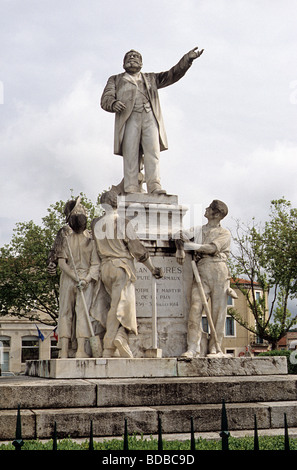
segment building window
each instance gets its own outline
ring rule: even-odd
[[[256,301],[260,301],[262,296],[261,297],[261,292],[257,291],[256,290],[255,295]]]
[[[8,336],[0,336],[0,366],[1,372],[8,372],[9,370],[9,366],[10,346],[10,337]]]
[[[263,338],[259,337],[261,336],[256,335],[255,338],[256,345],[257,344],[263,344],[264,342]]]
[[[58,357],[59,350],[57,346],[57,339],[55,338],[51,338],[51,346],[50,355],[51,359],[57,359]]]
[[[22,338],[22,355],[21,362],[24,363],[28,360],[32,360],[39,359],[39,338],[36,336],[27,336]]]
[[[234,306],[234,299],[229,295],[228,294],[227,302],[227,306]]]
[[[235,350],[233,349],[226,349],[225,353],[226,351],[226,355],[227,354],[233,357],[235,357]]]
[[[235,330],[234,321],[233,317],[229,316],[227,316],[225,326],[225,336],[235,336]]]

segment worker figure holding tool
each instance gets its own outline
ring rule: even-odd
[[[106,331],[103,340],[103,357],[113,357],[118,351],[121,357],[132,358],[133,354],[129,345],[129,336],[131,332],[137,335],[136,305],[135,292],[136,273],[135,260],[144,264],[156,279],[163,277],[162,269],[153,265],[149,252],[139,239],[130,222],[119,216],[117,209],[117,193],[113,189],[102,194],[100,201],[105,210],[105,215],[93,220],[92,225],[93,234],[101,264],[101,279],[110,298],[110,307],[105,318],[98,312],[98,317],[94,317],[102,324]]]
[[[228,213],[227,204],[215,199],[206,210],[204,215],[208,219],[208,223],[200,227],[193,228],[180,234],[180,238],[175,240],[176,246],[176,258],[179,264],[183,264],[186,250],[192,252],[192,266],[194,278],[191,297],[191,307],[189,312],[187,342],[188,348],[186,352],[182,354],[183,357],[192,358],[199,356],[202,331],[201,319],[203,310],[205,311],[210,329],[210,338],[208,350],[208,356],[223,356],[221,345],[224,334],[225,322],[227,311],[227,299],[229,294],[236,299],[236,293],[230,288],[227,261],[229,255],[231,238],[229,230],[221,227],[220,222]],[[208,303],[211,298],[211,312]]]
[[[58,333],[59,334],[60,358],[68,358],[69,342],[76,340],[77,344],[76,357],[82,358],[89,357],[85,347],[87,338],[90,342],[92,357],[99,357],[103,354],[99,336],[95,336],[89,316],[89,310],[92,300],[95,287],[99,279],[99,263],[100,263],[95,244],[86,228],[87,224],[87,216],[86,211],[80,201],[80,197],[73,201],[68,201],[64,211],[67,215],[67,221],[71,230],[65,231],[57,250],[58,265],[61,270],[59,304]]]

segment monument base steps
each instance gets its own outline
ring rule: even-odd
[[[283,367],[282,361],[275,361],[275,373],[265,374],[251,373],[252,369],[246,366],[249,375],[243,373],[235,375],[233,369],[229,367],[229,376],[219,375],[218,359],[217,366],[205,366],[204,371],[211,367],[212,372],[217,371],[217,376],[195,376],[194,371],[197,366],[197,360],[183,362],[183,376],[98,378],[55,379],[29,376],[17,377],[0,377],[0,440],[13,440],[15,436],[17,408],[20,404],[23,439],[46,439],[52,436],[55,421],[59,437],[88,438],[90,430],[90,421],[93,420],[94,437],[103,437],[122,436],[124,432],[124,420],[127,419],[129,434],[152,435],[158,433],[158,417],[162,417],[162,430],[164,434],[190,433],[190,421],[193,416],[195,433],[220,432],[222,400],[226,403],[229,430],[235,432],[252,430],[254,425],[254,415],[256,415],[259,430],[271,430],[282,428],[284,423],[284,413],[286,413],[289,427],[297,427],[297,376],[287,374]],[[123,368],[131,361],[127,359],[122,362]],[[225,361],[221,361],[221,372]],[[210,361],[205,358],[204,365]]]

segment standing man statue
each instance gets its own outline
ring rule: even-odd
[[[214,200],[205,211],[205,216],[208,220],[207,224],[200,227],[193,228],[180,234],[180,239],[176,239],[176,257],[179,264],[183,264],[185,257],[185,250],[189,250],[194,252],[197,268],[199,272],[205,297],[203,300],[197,282],[193,281],[191,300],[191,305],[188,322],[188,333],[187,337],[188,349],[182,356],[190,358],[199,356],[202,331],[201,319],[204,306],[204,300],[211,300],[211,315],[219,347],[223,339],[227,309],[227,299],[229,294],[236,299],[236,293],[230,288],[227,261],[230,251],[231,235],[228,229],[222,227],[220,223],[223,218],[227,215],[228,209],[225,203],[218,200]],[[209,344],[209,356],[222,355],[221,351],[218,353],[216,342],[213,334],[211,334]]]
[[[139,192],[138,176],[142,159],[144,166],[146,183],[148,193],[157,194],[166,194],[160,183],[159,161],[160,151],[166,150],[168,147],[158,95],[158,89],[166,87],[180,80],[191,66],[193,61],[203,53],[203,48],[200,52],[197,47],[182,57],[180,61],[168,71],[159,73],[141,73],[142,63],[142,56],[138,51],[131,50],[125,54],[123,64],[125,72],[110,77],[106,85],[101,98],[101,107],[106,111],[115,113],[114,148],[114,154],[123,156],[124,172],[124,188],[126,193]]]
[[[59,358],[67,358],[69,350],[69,343],[75,341],[77,345],[76,356],[79,358],[90,357],[86,351],[86,340],[90,338],[90,334],[89,325],[86,317],[87,313],[85,309],[85,305],[89,309],[92,303],[94,292],[99,279],[100,272],[99,259],[94,242],[87,228],[87,213],[85,208],[80,201],[80,196],[75,200],[67,201],[64,211],[67,216],[66,220],[69,225],[70,230],[66,231],[65,229],[57,236],[55,250],[58,263],[61,273],[60,279],[59,308],[58,328],[60,351]],[[79,292],[79,288],[83,290],[83,294],[86,304],[84,305],[83,299]]]
[[[121,357],[132,358],[133,354],[129,346],[129,333],[137,334],[137,326],[135,289],[136,275],[135,260],[144,264],[151,272],[154,277],[158,279],[164,276],[161,269],[153,265],[148,251],[139,239],[130,222],[120,217],[117,211],[117,194],[113,189],[102,194],[100,201],[106,211],[104,215],[92,221],[93,235],[101,262],[101,278],[106,290],[110,297],[110,305],[107,314],[103,316],[100,309],[92,315],[106,330],[103,340],[103,357],[113,357],[117,349]]]

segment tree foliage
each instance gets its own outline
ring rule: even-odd
[[[24,317],[36,321],[51,325],[56,325],[59,308],[59,273],[55,276],[50,276],[47,271],[47,258],[56,236],[61,227],[65,224],[64,207],[66,202],[58,201],[50,206],[47,210],[47,215],[43,218],[40,226],[31,221],[17,223],[10,243],[0,249],[0,316],[9,315],[15,316],[20,318]],[[80,197],[89,214],[88,220],[89,224],[94,217],[100,213],[99,195],[95,205],[81,192]],[[71,200],[75,198],[71,190]]]
[[[278,342],[297,321],[297,317],[292,315],[288,308],[288,301],[297,297],[297,210],[291,207],[291,203],[282,198],[271,202],[270,219],[263,226],[253,220],[249,226],[238,221],[236,234],[233,238],[235,246],[235,250],[232,254],[230,266],[234,283],[245,296],[255,319],[255,325],[248,325],[234,309],[231,313],[238,322],[257,335],[271,343],[274,348]],[[259,288],[269,295],[270,303],[269,309],[266,300],[266,295],[260,298],[256,298],[256,292]],[[243,287],[238,280],[243,277],[248,280],[249,287]]]

